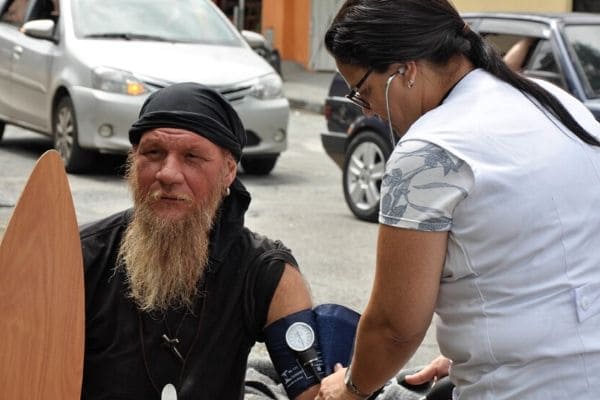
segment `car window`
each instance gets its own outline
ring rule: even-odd
[[[535,38],[528,37],[519,38],[504,54],[503,58],[505,62],[511,69],[515,71],[522,72],[525,65],[530,58],[532,51],[536,46],[539,39]]]
[[[488,33],[482,32],[482,36],[495,47],[509,67],[515,71],[521,72],[525,75],[536,78],[547,80],[560,87],[565,88],[564,80],[554,54],[550,40],[537,36],[533,37],[510,33]]]
[[[9,1],[1,17],[2,21],[8,22],[15,25],[19,26],[23,24],[29,0],[12,0],[14,1]]]
[[[516,71],[521,71],[531,56],[532,51],[539,40],[537,37],[533,37],[511,34],[486,33],[482,33],[482,35],[499,53],[510,68]]]
[[[73,23],[77,37],[94,37],[98,38],[107,37],[129,39],[163,40],[179,42],[202,43],[241,46],[242,42],[229,21],[215,9],[213,5],[206,0],[99,0],[74,0]]]
[[[495,47],[502,57],[518,42],[523,38],[523,36],[510,34],[486,33],[482,32],[482,36]]]
[[[56,21],[58,17],[58,0],[31,0],[31,6],[26,16],[26,21],[41,19],[52,19]]]
[[[523,69],[523,73],[532,77],[544,79],[549,81],[556,85],[566,89],[562,76],[560,68],[558,64],[550,41],[546,39],[540,39]]]
[[[527,67],[528,70],[537,71],[545,71],[559,73],[558,68],[552,49],[550,42],[548,40],[544,40],[539,43],[534,52]]]
[[[536,22],[520,20],[514,20],[503,18],[483,18],[480,23],[477,29],[483,33],[487,32],[492,33],[510,35],[516,35],[533,37],[548,38],[550,34],[547,24]]]
[[[574,63],[587,87],[586,91],[589,97],[600,97],[600,25],[575,25],[565,27],[565,36],[574,54]]]

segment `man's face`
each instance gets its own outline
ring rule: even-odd
[[[177,129],[157,129],[143,135],[139,144],[132,153],[127,178],[134,197],[134,214],[121,242],[119,257],[124,263],[131,295],[141,309],[147,311],[163,311],[169,307],[192,306],[208,260],[209,236],[215,216],[227,188],[234,179],[237,164],[231,155],[203,137],[188,131]]]
[[[195,133],[186,130],[174,128],[158,128],[144,134],[141,139],[139,145],[134,148],[134,162],[133,166],[136,170],[138,193],[142,198],[149,197],[151,209],[157,217],[168,220],[181,218],[190,212],[192,208],[208,199],[216,188],[228,188],[235,177],[237,163],[227,152],[207,139]]]

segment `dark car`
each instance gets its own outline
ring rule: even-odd
[[[348,92],[348,86],[339,74],[335,74],[328,93],[325,103],[324,113],[327,121],[328,132],[321,134],[322,145],[327,153],[343,171],[343,188],[346,202],[352,211],[358,218],[369,221],[376,221],[378,216],[381,182],[386,162],[393,148],[386,122],[373,116],[368,117],[362,114],[362,110],[344,97]]]
[[[581,13],[540,14],[500,13],[468,13],[463,16],[472,28],[493,44],[511,67],[529,77],[547,80],[568,91],[584,103],[600,122],[600,15]],[[321,134],[322,144],[326,152],[343,171],[343,188],[346,202],[355,216],[366,221],[376,221],[379,209],[380,187],[385,163],[392,150],[392,144],[386,123],[375,117],[363,116],[361,109],[343,97],[350,91],[342,78],[336,73],[331,84],[325,103],[325,113],[328,131]]]

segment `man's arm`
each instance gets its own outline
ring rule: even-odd
[[[268,312],[266,326],[288,315],[299,311],[312,308],[313,306],[308,286],[298,269],[286,263],[284,271],[273,296]],[[319,390],[319,385],[314,385],[295,398],[301,400],[310,399],[314,399]]]

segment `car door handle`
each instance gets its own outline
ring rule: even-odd
[[[13,58],[18,60],[23,52],[23,48],[21,46],[17,45],[13,47]]]

